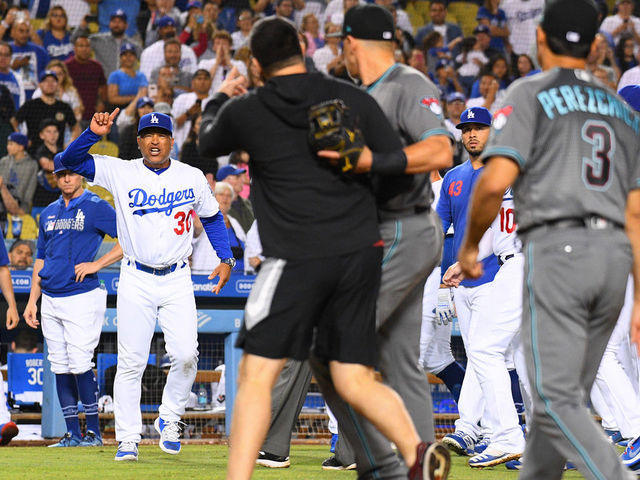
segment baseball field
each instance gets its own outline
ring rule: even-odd
[[[66,479],[133,480],[210,479],[224,479],[227,457],[227,447],[223,445],[185,445],[180,455],[172,456],[162,453],[156,445],[141,445],[140,450],[140,459],[137,463],[113,461],[115,446],[86,448],[7,447],[0,449],[0,477],[4,479]],[[328,446],[293,446],[291,454],[292,467],[285,469],[270,469],[259,467],[255,470],[253,479],[329,480],[356,479],[355,473],[343,471],[323,471],[320,466],[323,460],[328,457]],[[449,478],[453,480],[478,479],[490,480],[517,479],[517,472],[506,470],[504,466],[481,470],[471,470],[466,464],[466,458],[454,456],[453,468]],[[564,479],[577,479],[583,478],[578,472],[566,472]]]

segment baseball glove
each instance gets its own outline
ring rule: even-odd
[[[308,116],[310,129],[309,136],[310,145],[317,152],[321,150],[331,150],[339,153],[340,157],[335,166],[333,160],[325,159],[333,165],[343,174],[355,171],[360,154],[364,148],[364,140],[361,132],[352,123],[348,113],[348,108],[341,100],[333,99],[313,106],[309,109]]]

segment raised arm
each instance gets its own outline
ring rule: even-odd
[[[99,112],[95,113],[91,121],[90,127],[83,132],[62,152],[56,155],[56,156],[66,168],[83,176],[89,180],[93,180],[95,176],[95,164],[93,158],[88,152],[91,147],[104,135],[108,134],[119,111],[118,107],[110,114],[107,112]]]

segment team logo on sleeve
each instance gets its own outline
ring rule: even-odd
[[[428,97],[424,96],[420,101],[420,105],[432,111],[435,115],[440,117],[442,114],[442,108],[438,99],[433,97]]]
[[[506,125],[508,117],[513,111],[513,106],[507,106],[495,112],[494,119],[492,124],[495,130],[500,130]]]

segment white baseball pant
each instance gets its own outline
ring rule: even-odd
[[[436,307],[441,274],[441,269],[439,265],[433,271],[427,279],[424,290],[423,299],[422,319],[420,343],[420,350],[419,365],[427,371],[436,375],[449,365],[455,361],[451,349],[451,322],[446,325],[439,324],[434,311]]]
[[[52,297],[42,293],[41,309],[42,331],[48,347],[48,359],[51,364],[51,371],[56,374],[82,374],[95,366],[92,360],[94,351],[98,344],[105,316],[107,293],[105,288],[97,288],[88,292],[64,297]]]
[[[460,286],[455,289],[454,300],[461,334],[466,351],[469,352],[472,343],[480,335],[484,326],[479,323],[481,310],[486,304],[485,300],[490,294],[491,282],[475,287],[468,287]],[[458,405],[460,417],[455,423],[456,429],[470,435],[474,440],[478,439],[482,432],[477,423],[483,418],[485,407],[485,402],[473,364],[469,361],[466,368],[465,375],[462,385]]]
[[[623,438],[634,438],[640,434],[640,397],[634,387],[630,377],[635,375],[635,365],[631,364],[624,367],[619,358],[621,353],[628,359],[633,358],[629,349],[634,348],[630,343],[629,337],[631,313],[633,302],[633,283],[630,279],[627,285],[624,305],[622,309],[615,328],[610,338],[602,358],[591,393],[592,404],[603,420],[603,427],[612,430],[619,430]]]
[[[7,406],[7,400],[5,388],[5,381],[0,377],[0,425],[11,421],[11,416]]]
[[[480,385],[487,407],[484,412],[483,421],[491,432],[491,448],[499,451],[511,453],[520,453],[524,451],[525,441],[511,392],[511,380],[506,366],[513,362],[505,357],[510,353],[512,343],[515,339],[514,352],[519,348],[523,359],[522,346],[519,340],[522,310],[522,297],[524,266],[524,255],[517,254],[501,266],[494,279],[489,285],[489,294],[482,299],[482,307],[474,320],[478,328],[472,328],[474,335],[468,344],[467,355]],[[528,385],[525,364],[517,362],[516,368],[522,384]],[[523,391],[523,397],[528,394]]]
[[[181,262],[175,271],[163,276],[154,275],[136,269],[132,261],[124,259],[122,263],[117,298],[118,365],[114,385],[114,403],[116,440],[139,442],[141,437],[142,421],[140,406],[142,376],[148,360],[151,342],[157,320],[164,334],[166,350],[171,360],[171,364],[158,414],[166,421],[178,421],[184,412],[197,371],[198,346],[197,339],[197,315],[189,266]]]

